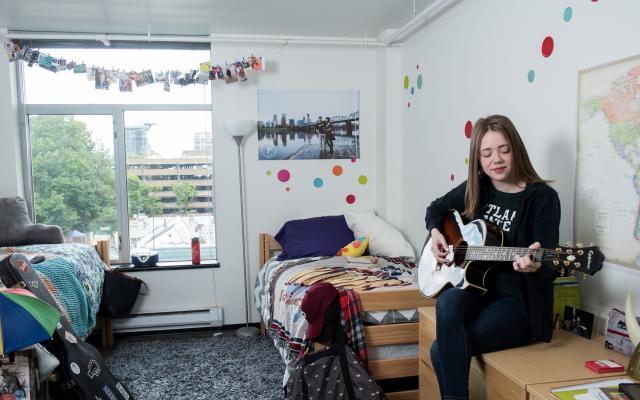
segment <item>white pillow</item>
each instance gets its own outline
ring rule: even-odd
[[[406,257],[413,261],[415,258],[415,253],[413,247],[409,244],[400,231],[383,219],[377,216],[372,212],[348,212],[344,214],[348,226],[354,233],[354,237],[369,236],[369,251],[371,255],[378,255],[392,257]]]

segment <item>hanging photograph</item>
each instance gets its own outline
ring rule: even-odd
[[[359,134],[359,91],[355,90],[258,90],[258,120],[259,160],[298,160],[321,159],[360,159]]]

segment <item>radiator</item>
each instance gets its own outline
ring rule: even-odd
[[[205,309],[175,312],[140,314],[133,315],[126,318],[113,319],[112,324],[114,332],[135,332],[161,330],[215,327],[223,326],[223,312],[222,307],[213,307]]]

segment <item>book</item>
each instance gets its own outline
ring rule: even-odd
[[[589,360],[585,362],[585,367],[586,367],[598,373],[623,372],[624,370],[624,366],[612,360]]]
[[[598,381],[592,383],[586,384],[561,387],[550,389],[551,393],[555,395],[558,399],[565,400],[585,400],[589,399],[596,400],[600,399],[593,393],[593,389],[597,389],[609,387],[617,388],[619,383],[631,383],[631,380],[624,378],[619,379],[613,379]]]
[[[590,389],[590,393],[594,395],[597,400],[630,400],[628,396],[627,396],[619,390],[617,386],[616,387],[612,387],[596,388]]]
[[[554,323],[555,329],[563,329],[570,330],[570,326],[564,326],[563,316],[564,314],[565,306],[570,306],[575,308],[579,308],[582,306],[581,297],[581,286],[574,277],[559,277],[554,281],[553,292],[553,307]]]

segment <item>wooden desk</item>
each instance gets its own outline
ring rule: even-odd
[[[470,399],[475,400],[529,400],[526,388],[530,385],[549,383],[556,383],[554,387],[571,385],[573,381],[592,378],[605,379],[614,376],[621,376],[625,373],[598,374],[584,367],[584,361],[591,359],[610,359],[628,366],[629,357],[605,348],[603,336],[590,340],[576,336],[566,331],[554,331],[553,341],[549,343],[538,343],[528,346],[484,354],[472,359],[470,371]],[[439,391],[436,377],[432,367],[429,352],[432,343],[435,339],[435,307],[427,307],[419,309],[420,319],[419,335],[420,345],[420,399],[439,399]]]
[[[594,383],[599,381],[613,379],[627,379],[634,380],[625,374],[624,376],[592,379],[586,379],[568,382],[563,382],[560,384],[557,382],[532,385],[527,386],[528,400],[558,400],[558,398],[549,391],[552,389],[562,387],[571,386]]]

